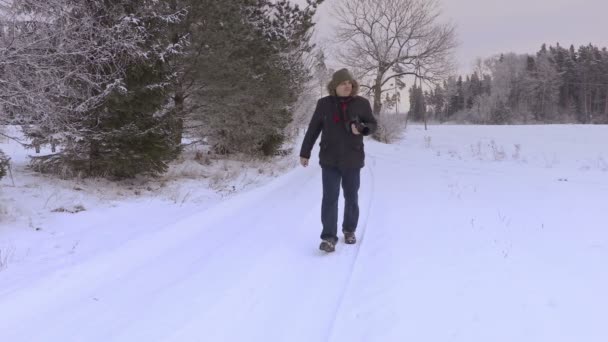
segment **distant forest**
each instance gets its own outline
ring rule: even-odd
[[[559,45],[547,47],[544,43],[535,55],[504,53],[485,60],[477,59],[474,72],[469,75],[452,77],[428,90],[424,90],[419,85],[409,88],[410,102],[409,119],[416,121],[427,119],[442,122],[451,121],[484,124],[559,123],[578,123],[591,124],[608,123],[608,52],[606,47],[601,48],[590,44],[576,49],[573,45],[566,49]]]

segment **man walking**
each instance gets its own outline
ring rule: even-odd
[[[350,244],[356,243],[356,230],[359,218],[358,195],[360,184],[360,172],[365,160],[363,136],[372,134],[376,129],[377,123],[368,100],[357,95],[360,86],[347,69],[341,69],[334,73],[330,82],[327,87],[330,95],[319,99],[301,147],[300,156],[300,161],[303,167],[307,167],[312,149],[320,133],[321,137],[319,157],[322,173],[323,193],[321,213],[322,228],[320,249],[326,252],[333,252],[337,243],[338,203],[341,184],[345,200],[345,206],[342,227],[345,243]]]

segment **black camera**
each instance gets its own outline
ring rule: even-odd
[[[368,127],[363,123],[358,120],[355,120],[351,122],[351,125],[354,124],[357,130],[363,135],[368,135],[370,131],[369,127]]]

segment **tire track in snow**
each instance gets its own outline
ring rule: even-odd
[[[358,242],[357,247],[350,265],[348,273],[340,297],[337,302],[332,321],[326,336],[325,340],[330,342],[333,338],[334,332],[334,327],[338,316],[343,306],[344,300],[351,286],[351,279],[354,272],[361,248],[363,244],[366,233],[375,192],[375,179],[373,169],[376,165],[376,161],[375,157],[370,156],[371,166],[367,166],[370,189],[370,194],[366,208],[366,215],[362,226],[363,230]]]
[[[250,340],[260,340],[324,341],[331,335],[336,316],[342,306],[342,300],[345,296],[360,246],[364,239],[368,219],[363,219],[361,227],[362,234],[358,245],[339,249],[334,255],[313,251],[312,245],[304,249],[311,251],[305,259],[301,259],[301,253],[284,252],[293,248],[286,245],[278,244],[278,248],[268,253],[258,265],[252,265],[246,275],[213,304],[206,303],[207,307],[205,312],[194,315],[177,330],[175,335],[168,337],[167,341],[179,341],[201,329],[201,322],[206,322],[219,317],[228,317],[236,321],[243,321],[241,328],[249,331]],[[205,327],[207,339],[212,340],[238,341],[238,334],[212,326]],[[298,307],[298,312],[289,314],[289,318],[271,330],[258,328],[271,320],[275,322],[285,315],[285,309]],[[363,206],[369,212],[373,202],[374,184],[374,176],[370,170],[367,175],[371,178],[368,195]],[[293,229],[299,232],[309,231],[310,218],[316,216],[319,211],[315,209],[314,214],[310,211],[306,218]],[[302,276],[312,276],[330,280],[329,283],[308,282],[302,280]],[[240,307],[239,312],[226,315],[225,308]],[[260,303],[271,298],[281,298],[281,302]],[[259,279],[264,279],[273,285],[259,286]],[[290,292],[299,288],[297,298]],[[311,320],[309,313],[316,313],[315,318]],[[254,291],[243,291],[247,288],[258,288]],[[302,238],[310,233],[296,234]],[[319,309],[318,303],[328,303]],[[299,267],[297,272],[293,267],[296,263]],[[304,289],[300,289],[301,284],[306,284]],[[278,257],[278,261],[267,262]],[[340,271],[336,272],[334,267],[339,267]],[[291,208],[295,203],[289,203]]]
[[[270,317],[277,319],[284,316],[286,308],[297,307],[303,310],[303,305],[290,293],[302,283],[300,276],[304,274],[314,274],[314,270],[318,267],[319,256],[314,253],[313,247],[301,249],[299,244],[295,249],[310,250],[310,255],[303,264],[300,260],[302,253],[293,251],[293,244],[286,243],[296,235],[302,237],[309,235],[311,219],[317,216],[316,202],[309,202],[311,196],[300,196],[299,192],[310,192],[310,180],[320,184],[320,170],[315,170],[307,180],[298,182],[298,192],[294,193],[295,201],[288,201],[269,207],[282,212],[287,208],[296,208],[298,212],[306,212],[306,219],[301,220],[294,225],[273,220],[268,220],[269,228],[260,227],[264,233],[257,231],[261,234],[274,236],[276,232],[282,235],[272,238],[261,238],[262,244],[257,246],[249,247],[251,239],[241,234],[231,248],[233,252],[224,251],[217,255],[220,259],[237,254],[246,260],[246,267],[241,263],[233,266],[241,270],[231,276],[231,280],[219,280],[224,284],[221,291],[212,291],[218,294],[210,300],[196,296],[190,300],[205,310],[193,311],[183,322],[163,323],[168,326],[175,324],[171,329],[174,333],[158,339],[160,341],[181,341],[203,329],[208,340],[239,341],[234,332],[220,324],[206,326],[200,322],[225,322],[229,320],[241,321],[241,328],[249,331],[251,340],[284,340],[302,326],[294,322],[303,321],[295,319],[286,321],[284,325],[271,331],[258,329]],[[195,293],[190,283],[202,274],[216,274],[207,270],[201,270],[182,283],[177,290],[171,289],[167,293]],[[306,303],[313,303],[324,291],[317,291],[313,286],[299,294],[304,296]],[[295,341],[311,341],[322,340],[324,335],[321,329],[321,335]],[[226,315],[226,308],[239,307],[239,311]],[[315,209],[301,210],[303,203],[310,203]],[[276,297],[282,298],[281,302],[262,303]],[[291,233],[275,229],[290,225]],[[293,265],[299,262],[302,267],[299,271],[295,271]],[[169,296],[163,296],[160,301],[170,301]],[[273,285],[260,284],[260,278]],[[143,324],[135,331],[142,331],[146,328]],[[133,340],[144,340],[143,336],[136,336]],[[116,340],[130,340],[124,337]],[[327,318],[318,322],[328,322]],[[304,312],[313,312],[305,309]],[[160,307],[164,305],[153,305]]]
[[[255,275],[260,263],[267,259],[267,255],[273,253],[273,248],[265,243],[252,247],[248,241],[255,241],[254,235],[274,235],[273,231],[278,226],[261,224],[269,216],[257,214],[255,222],[251,222],[251,228],[242,230],[242,225],[228,225],[231,229],[221,236],[222,242],[216,243],[212,249],[192,260],[189,267],[193,272],[185,272],[179,276],[172,276],[173,279],[165,284],[152,296],[143,296],[153,298],[152,307],[173,307],[175,293],[196,293],[194,284],[204,284],[203,277],[211,275],[218,276],[213,282],[222,285],[215,287],[213,293],[222,294],[210,297],[203,294],[190,299],[206,309],[202,312],[191,311],[194,322],[183,312],[178,315],[174,313],[172,319],[163,323],[167,326],[172,326],[171,330],[179,331],[182,327],[194,324],[200,327],[200,320],[207,321],[214,318],[206,312],[221,312],[228,302],[243,294],[243,286]],[[290,182],[256,201],[276,210],[282,206],[294,206],[294,202],[280,202],[281,198],[278,196],[272,201],[274,195],[287,192],[292,194],[296,201],[295,207],[300,207],[304,198],[298,194],[308,191],[310,182],[317,182],[320,175],[317,171],[308,173],[305,177],[297,178],[298,182]],[[117,330],[110,339],[123,340],[148,340],[150,336],[138,336],[132,339],[133,327],[129,326]],[[179,247],[184,249],[185,256],[179,257],[181,253],[173,255],[173,259],[188,260],[188,251],[192,251],[192,246],[183,245]],[[155,312],[138,317],[141,322],[147,322],[155,317]],[[170,337],[161,337],[163,333],[158,333],[155,338],[159,340],[174,340]],[[134,331],[146,331],[145,323],[137,323],[139,328]],[[232,272],[224,274],[217,271],[222,268],[230,268]],[[222,220],[223,225],[235,219],[230,217],[227,221]],[[239,305],[248,305],[246,297]],[[272,241],[265,237],[262,241]],[[233,307],[238,304],[228,305]],[[231,258],[238,255],[236,259]]]
[[[215,265],[218,255],[226,255],[226,248],[231,249],[235,242],[245,240],[255,233],[251,229],[243,230],[241,225],[218,227],[231,218],[223,213],[224,207],[233,200],[229,200],[214,207],[221,213],[211,220],[203,219],[197,227],[192,227],[198,217],[206,217],[214,208],[186,217],[148,236],[129,241],[118,248],[64,269],[43,279],[31,288],[24,289],[15,295],[21,298],[30,298],[24,304],[20,314],[15,316],[31,316],[27,312],[38,311],[51,313],[58,307],[72,307],[70,311],[52,315],[57,324],[49,333],[61,334],[61,324],[67,318],[79,317],[83,318],[88,317],[92,320],[107,319],[108,325],[117,324],[116,329],[120,331],[127,320],[118,321],[109,314],[100,316],[95,308],[97,301],[91,301],[90,297],[99,295],[117,297],[144,305],[149,298],[172,291],[180,283],[187,282],[209,263]],[[273,208],[281,203],[281,198],[277,198],[277,193],[289,192],[295,194],[308,189],[308,185],[318,177],[318,172],[310,172],[301,178],[296,177],[297,183],[292,181],[283,182],[270,191],[265,191],[252,198],[239,202],[238,208],[249,208],[253,205],[263,203]],[[142,286],[147,275],[165,268],[165,279],[157,284]],[[257,225],[268,217],[262,212],[251,212],[249,224]],[[36,291],[48,287],[49,283],[54,285],[54,291],[58,295],[51,299],[45,295],[46,291]],[[77,288],[70,282],[57,281],[64,277],[71,278],[78,278],[78,282],[87,284]],[[134,250],[146,250],[133,260],[129,258]],[[198,241],[207,246],[194,254]],[[141,286],[137,291],[125,291],[125,287],[131,288]],[[216,240],[203,239],[215,233]],[[24,324],[17,324],[17,328],[28,329]],[[45,331],[32,332],[44,337]],[[186,228],[186,232],[182,234],[177,227]],[[176,237],[170,231],[177,230]],[[223,229],[222,233],[218,235],[218,229]],[[0,298],[11,302],[10,298]],[[131,294],[125,298],[125,292]],[[133,313],[126,313],[127,318]],[[45,316],[37,313],[36,317]],[[175,260],[182,261],[176,264]]]

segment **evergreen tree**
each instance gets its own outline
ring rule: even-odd
[[[331,76],[325,62],[326,59],[323,51],[319,49],[315,55],[314,75],[318,83],[319,93],[319,97],[323,97],[326,92],[326,86],[329,81]]]
[[[491,115],[491,123],[494,124],[504,124],[508,123],[509,119],[511,116],[510,111],[505,102],[501,100],[499,100],[496,105],[496,107],[492,110]]]
[[[564,108],[568,110],[572,110],[571,114],[580,113],[581,108],[580,103],[580,93],[579,88],[581,83],[577,69],[578,59],[578,55],[573,45],[571,45],[566,56],[564,78],[564,82],[567,86],[566,95],[566,100]]]
[[[481,95],[482,95],[483,91],[482,86],[483,88],[482,83],[477,72],[475,72],[471,75],[470,84],[470,92],[472,97],[477,97]]]
[[[598,82],[602,85],[600,90],[602,102],[600,102],[600,106],[599,110],[601,119],[598,120],[599,123],[608,124],[608,51],[605,47],[601,50],[600,75]]]
[[[543,44],[536,55],[501,54],[485,61],[479,60],[476,67],[476,72],[462,80],[462,76],[455,78],[448,78],[443,85],[446,102],[445,112],[447,118],[462,109],[461,95],[463,91],[467,111],[460,112],[458,119],[473,122],[486,122],[499,123],[518,122],[525,123],[532,119],[538,122],[567,122],[573,118],[582,123],[608,123],[608,50],[591,45],[582,46],[577,49],[572,45],[567,50],[558,44],[554,47]],[[434,98],[436,91],[432,91],[429,96],[431,107],[435,106]]]
[[[109,1],[35,0],[15,0],[12,10],[36,19],[32,35],[38,38],[30,46],[27,58],[31,63],[18,63],[9,71],[14,75],[27,75],[22,85],[31,93],[40,93],[32,100],[25,98],[16,106],[6,108],[11,112],[20,111],[25,113],[21,121],[26,135],[35,147],[44,143],[61,146],[60,151],[51,155],[33,157],[32,164],[36,170],[60,173],[65,176],[103,176],[119,178],[130,177],[140,174],[157,174],[166,170],[166,162],[176,155],[177,147],[171,136],[171,110],[166,105],[166,92],[170,85],[172,73],[166,67],[166,62],[179,52],[179,46],[170,43],[164,38],[168,27],[181,19],[182,13],[166,11],[165,2],[150,0],[137,2],[116,0]],[[37,72],[28,71],[27,67]]]
[[[408,117],[415,121],[422,121],[425,119],[426,111],[426,102],[425,97],[423,93],[422,87],[414,85],[410,88],[409,93],[410,105],[410,109],[408,113]]]
[[[252,155],[273,155],[285,140],[285,128],[292,118],[293,105],[305,83],[310,79],[309,71],[303,65],[302,54],[312,51],[309,42],[313,15],[320,0],[308,0],[308,6],[303,10],[287,1],[270,2],[264,1],[229,0],[221,3],[209,0],[201,2],[200,25],[196,26],[195,39],[200,39],[203,47],[196,61],[196,68],[198,88],[191,98],[198,105],[191,118],[202,124],[198,134],[208,140],[217,153],[246,153]]]
[[[469,109],[473,106],[473,102],[474,98],[471,87],[471,79],[469,75],[466,75],[466,78],[463,84],[464,102],[464,109]]]
[[[605,93],[603,89],[605,86],[602,82],[604,78],[604,69],[602,65],[602,53],[597,46],[591,46],[591,64],[590,68],[591,76],[590,80],[591,84],[591,112],[593,113],[593,117],[591,121],[593,123],[601,122],[601,115],[603,114],[604,108],[602,99],[603,99]]]
[[[577,78],[579,82],[578,87],[579,105],[578,107],[579,121],[583,123],[591,123],[592,119],[592,114],[590,101],[592,92],[590,83],[592,78],[591,72],[592,58],[590,46],[581,46],[578,50],[578,59],[576,67]]]
[[[446,111],[445,113],[446,107],[445,91],[441,84],[437,84],[434,89],[431,89],[428,96],[428,103],[432,111],[435,118],[441,122],[445,121]]]
[[[463,83],[462,76],[459,76],[457,80],[454,85],[455,89],[451,97],[451,102],[450,106],[451,114],[455,113],[464,109],[465,107],[465,96]]]
[[[0,180],[6,176],[7,175],[7,171],[10,166],[10,159],[1,149],[0,151]]]
[[[532,56],[528,56],[526,70],[526,98],[537,122],[545,122],[555,120],[559,98],[559,90],[561,83],[560,76],[556,68],[555,62],[553,60],[545,45],[543,45],[535,60]]]
[[[444,82],[445,95],[446,101],[446,119],[448,119],[458,111],[458,95],[457,82],[455,78],[451,76]]]

